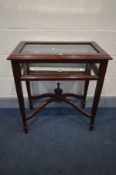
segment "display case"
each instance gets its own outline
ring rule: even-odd
[[[90,118],[90,125],[89,127],[91,131],[94,127],[94,123],[98,105],[104,80],[108,62],[111,58],[99,45],[94,42],[33,42],[27,41],[29,42],[23,41],[25,42],[20,42],[16,48],[11,54],[8,58],[8,60],[11,60],[13,72],[16,88],[19,104],[21,115],[23,122],[24,127],[24,131],[27,132],[27,120],[31,119],[36,113],[40,111],[48,104],[53,101],[64,101],[69,104],[75,108],[87,117]],[[41,94],[34,96],[31,92],[30,81],[58,81],[57,86],[53,94],[50,92],[45,94]],[[83,80],[84,82],[84,87],[82,95],[69,93],[64,93],[60,86],[59,80],[67,81],[71,81],[76,80],[74,81]],[[43,103],[39,104],[37,108],[33,109],[32,113],[26,116],[25,111],[24,100],[21,83],[22,81],[26,82],[27,91],[29,100],[29,105],[32,110],[33,106],[32,99],[44,98],[47,97]],[[93,99],[92,110],[90,114],[85,110],[85,106],[89,81],[96,81],[96,86],[95,93]],[[76,104],[70,97],[79,98],[81,101],[81,105]]]

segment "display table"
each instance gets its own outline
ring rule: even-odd
[[[13,73],[16,89],[19,105],[21,115],[23,123],[23,128],[26,134],[28,132],[28,128],[27,121],[34,117],[37,113],[50,103],[54,101],[59,102],[64,101],[72,106],[83,114],[83,116],[90,118],[90,122],[89,129],[91,130],[94,128],[95,118],[97,110],[103,84],[108,63],[108,60],[112,59],[103,49],[94,42],[31,42],[20,42],[16,48],[11,54],[8,58],[8,60],[11,60]],[[30,81],[59,81],[61,80],[66,81],[76,81],[80,80],[84,81],[84,86],[82,94],[64,93],[60,86],[60,83],[58,82],[55,90],[54,88],[54,93],[49,93],[36,95],[36,96],[31,93]],[[92,104],[91,113],[88,113],[85,109],[86,100],[89,81],[96,81],[96,86]],[[27,93],[28,93],[29,105],[32,110],[30,114],[26,116],[25,110],[24,99],[21,85],[22,81],[26,81]],[[40,103],[37,108],[33,109],[32,99],[45,98],[44,102]],[[81,101],[81,105],[77,104],[72,98],[79,98]]]

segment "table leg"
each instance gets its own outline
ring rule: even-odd
[[[89,84],[89,80],[85,80],[84,85],[84,87],[83,98],[81,103],[82,105],[83,110],[86,104],[86,100],[88,88]],[[85,70],[89,75],[90,73],[90,64],[86,64]]]
[[[107,68],[108,61],[103,61],[105,62],[100,63],[100,66],[98,72],[99,79],[97,81],[95,92],[93,102],[91,114],[91,119],[89,128],[91,131],[94,127],[95,118],[99,102],[100,98],[103,85],[104,81],[105,75]]]
[[[29,132],[28,131],[28,127],[26,123],[26,122],[25,107],[23,95],[21,82],[20,79],[21,73],[20,68],[20,64],[16,62],[13,62],[12,60],[12,67],[14,79],[16,91],[18,99],[19,107],[23,123],[23,128],[25,133]]]
[[[84,87],[84,95],[82,101],[82,108],[84,109],[86,104],[86,100],[87,92],[89,84],[89,80],[85,80]]]
[[[33,106],[31,96],[31,92],[30,81],[26,81],[27,92],[28,96],[29,104],[30,109],[33,109]]]

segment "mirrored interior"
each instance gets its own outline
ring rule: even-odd
[[[23,74],[29,74],[39,72],[39,73],[46,72],[60,72],[58,73],[67,72],[81,72],[85,71],[85,64],[83,63],[84,64],[80,63],[31,63],[29,64],[22,64],[23,70]]]

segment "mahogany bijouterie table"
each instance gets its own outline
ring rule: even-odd
[[[86,117],[90,119],[89,129],[92,130],[94,127],[95,122],[95,118],[102,89],[107,68],[108,61],[112,59],[97,43],[93,42],[42,42],[22,41],[18,45],[8,58],[11,61],[13,74],[14,78],[17,95],[21,116],[23,123],[23,128],[25,133],[28,133],[28,128],[27,121],[34,117],[41,110],[50,103],[54,101],[59,102],[63,101],[69,104],[76,109]],[[84,86],[82,94],[64,93],[60,87],[60,83],[58,82],[55,90],[54,88],[54,93],[48,93],[36,95],[32,95],[30,83],[32,81],[60,81],[62,80],[65,81],[84,81]],[[91,81],[96,81],[95,93],[94,94],[93,101],[91,109],[91,113],[87,112],[85,109],[86,100],[89,83]],[[30,109],[33,111],[28,115],[26,115],[22,85],[22,81],[26,82],[27,91],[29,102]],[[44,97],[44,101],[41,102],[34,110],[32,100],[36,99],[40,99]],[[80,99],[81,105],[77,104],[71,97],[75,98]]]

